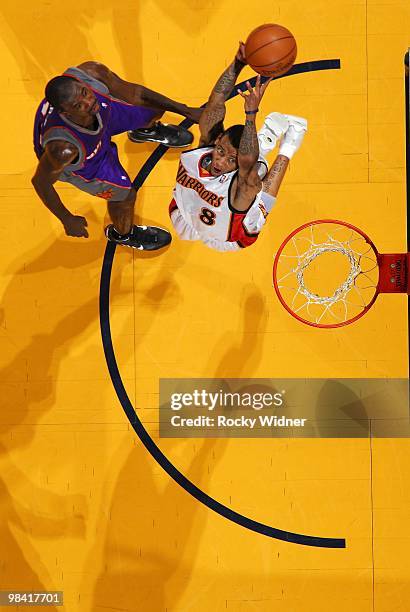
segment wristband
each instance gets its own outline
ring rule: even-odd
[[[245,114],[248,115],[253,115],[257,113],[259,109],[255,109],[257,110],[247,111],[245,111]]]

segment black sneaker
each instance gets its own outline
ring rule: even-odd
[[[177,148],[189,146],[193,141],[193,134],[185,128],[175,125],[163,124],[160,122],[156,122],[152,127],[139,129],[128,131],[128,137],[131,141],[136,143],[153,142],[160,143],[168,147],[173,147]]]
[[[120,245],[126,246],[140,250],[145,250],[149,251],[161,249],[169,244],[172,239],[171,235],[167,230],[154,226],[142,226],[134,225],[130,233],[124,237],[119,235],[112,224],[106,227],[105,232],[107,239]]]

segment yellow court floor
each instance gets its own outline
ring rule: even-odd
[[[72,612],[130,611],[137,612],[407,612],[410,608],[410,447],[408,439],[165,439],[158,436],[158,383],[161,378],[399,378],[408,376],[407,303],[405,296],[381,296],[371,311],[354,325],[334,330],[315,330],[295,321],[281,306],[272,288],[272,260],[282,240],[292,229],[315,218],[338,217],[365,229],[382,252],[406,251],[406,205],[403,56],[410,43],[410,5],[404,0],[266,1],[145,0],[141,2],[83,1],[70,5],[54,0],[3,0],[0,9],[0,58],[2,70],[3,142],[0,164],[1,226],[0,387],[0,590],[64,591],[64,606],[47,608]],[[238,44],[254,27],[267,22],[282,23],[296,35],[299,62],[340,58],[342,69],[300,74],[273,82],[264,97],[260,117],[274,110],[307,117],[310,128],[261,237],[253,247],[234,254],[213,252],[200,244],[174,240],[169,249],[152,256],[117,248],[112,271],[110,308],[112,337],[122,381],[142,423],[168,459],[202,491],[238,513],[283,530],[322,537],[346,537],[346,549],[329,549],[286,543],[243,528],[199,503],[164,472],[138,439],[120,405],[107,370],[99,324],[100,275],[106,244],[103,234],[105,203],[61,183],[57,188],[67,208],[88,218],[90,233],[88,240],[65,237],[60,223],[41,204],[30,183],[36,164],[32,146],[33,117],[48,79],[88,59],[101,61],[127,80],[143,84],[192,106],[204,103],[215,80],[233,57]],[[170,228],[168,209],[180,153],[171,150],[156,166],[137,195],[138,220]],[[123,135],[116,138],[125,167],[133,177],[155,147],[131,144]],[[242,122],[244,102],[236,98],[228,103],[228,123]]]

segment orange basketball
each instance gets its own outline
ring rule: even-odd
[[[259,74],[270,77],[278,77],[288,72],[296,60],[297,50],[296,40],[290,31],[286,28],[277,24],[265,24],[258,27],[251,32],[248,37],[245,44],[245,53],[248,64]]]

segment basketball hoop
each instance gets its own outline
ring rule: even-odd
[[[336,328],[352,323],[364,315],[371,307],[380,293],[410,293],[410,285],[408,272],[410,265],[410,254],[380,254],[371,240],[363,231],[344,221],[332,220],[317,220],[305,224],[296,229],[284,240],[275,257],[273,269],[273,281],[278,298],[287,311],[299,321],[312,326],[322,328]]]

